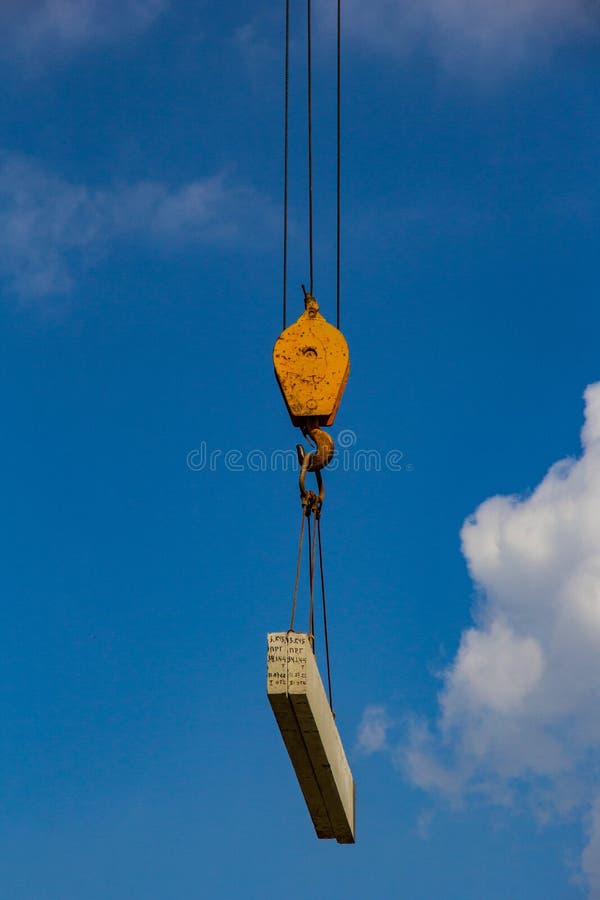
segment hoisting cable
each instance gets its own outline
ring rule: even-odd
[[[288,174],[289,152],[289,69],[290,21],[290,0],[286,0],[285,21],[285,63],[284,86],[284,166],[283,233],[283,331],[286,327],[287,309],[287,284],[288,228]]]
[[[329,702],[333,713],[331,675],[324,568],[320,517],[324,494],[321,471],[333,457],[333,440],[315,422],[331,425],[349,372],[348,347],[339,330],[341,315],[341,186],[341,103],[342,35],[341,0],[337,0],[336,101],[336,308],[337,330],[328,325],[319,314],[319,307],[314,297],[313,123],[312,70],[312,0],[306,0],[306,66],[308,217],[308,235],[309,291],[304,288],[305,312],[294,326],[287,328],[287,307],[289,255],[290,91],[291,43],[291,1],[285,0],[284,122],[283,207],[283,279],[282,294],[283,332],[273,349],[276,374],[294,424],[301,428],[305,436],[314,443],[315,449],[305,453],[302,447],[297,447],[301,465],[300,484],[302,515],[289,631],[294,631],[301,568],[305,527],[308,535],[309,621],[308,625],[309,637],[314,650],[315,617],[314,596],[318,544],[318,562],[322,599],[324,636]],[[297,385],[297,373],[291,371],[290,360],[294,359],[299,340],[301,353],[306,353],[306,327],[309,334],[318,334],[318,342],[324,340],[331,360],[338,359],[340,369],[337,401],[334,392],[326,401],[324,407],[315,415],[316,404],[325,402],[314,396],[314,380],[310,368]],[[316,474],[318,491],[307,490],[303,484],[308,471]],[[318,356],[311,343],[307,359]],[[288,383],[294,385],[294,393],[288,393]]]
[[[283,285],[282,289],[283,323],[283,331],[287,324],[288,221],[289,217],[289,82],[290,60],[290,0],[285,1],[285,51],[284,74],[284,164],[283,215]],[[336,323],[339,330],[341,318],[341,0],[337,0],[337,89],[336,112],[336,283]],[[309,294],[314,295],[313,206],[312,72],[312,0],[307,0],[307,94],[308,186]]]
[[[331,12],[337,7],[337,48],[328,52],[328,157],[332,167],[326,199],[329,262],[333,263],[333,231],[335,227],[335,291],[336,317],[325,317],[315,296],[315,248],[320,266],[319,248],[314,247],[315,212],[319,213],[320,201],[313,207],[313,162],[319,163],[321,143],[316,132],[313,146],[312,0],[301,0],[292,12],[291,0],[284,0],[285,42],[283,133],[283,266],[282,305],[283,330],[275,342],[272,355],[275,376],[293,426],[301,431],[304,441],[296,445],[300,473],[298,479],[301,508],[301,519],[289,630],[268,634],[267,694],[319,838],[335,838],[340,843],[355,843],[354,784],[335,723],[321,521],[325,494],[322,472],[334,459],[335,446],[331,431],[351,370],[348,344],[340,329],[342,280],[342,83],[342,23],[341,0],[330,0]],[[288,279],[298,263],[306,271],[303,281],[304,307],[297,319],[287,326]],[[301,240],[295,233],[296,192],[300,184]],[[333,305],[333,266],[326,271],[328,303]],[[319,580],[323,612],[315,608],[315,579]],[[300,32],[299,77],[296,72],[296,34]],[[315,631],[323,627],[324,643],[316,647]],[[315,113],[320,111],[320,96],[317,89]],[[301,148],[299,153],[295,140],[298,125]],[[301,611],[297,614],[301,580],[302,584]],[[336,183],[333,187],[333,153],[335,157]],[[316,65],[315,76],[320,84],[320,65]],[[322,116],[316,114],[314,124],[317,129]],[[305,568],[304,555],[308,555],[308,572]],[[326,684],[322,664],[327,666]]]
[[[336,99],[337,113],[337,137],[336,160],[337,198],[336,233],[336,296],[337,328],[340,329],[341,296],[341,0],[337,0],[337,95]]]
[[[309,204],[309,280],[310,288],[309,293],[314,296],[313,242],[313,191],[312,114],[312,41],[311,0],[307,0],[307,104],[308,134],[308,182]]]

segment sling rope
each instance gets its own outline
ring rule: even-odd
[[[326,597],[322,547],[321,528],[320,514],[316,521],[318,537],[319,559],[320,576],[322,600],[322,607],[323,615],[326,661],[328,688],[328,692],[330,707],[333,710],[331,671],[329,645],[327,620]]]
[[[315,611],[314,596],[317,550],[322,603],[323,624],[329,703],[333,713],[331,666],[328,631],[326,596],[321,527],[321,515],[324,496],[322,480],[319,469],[314,472],[317,476],[318,494],[304,487],[304,480],[313,459],[313,452],[303,454],[300,478],[300,486],[302,505],[302,514],[289,631],[293,631],[294,627],[302,557],[305,524],[307,529],[309,600],[308,633],[311,644],[315,652]],[[299,455],[302,450],[300,445]]]
[[[305,523],[306,516],[304,508],[302,510],[301,525],[299,542],[294,589],[293,593],[292,608],[290,622],[289,631],[293,631],[297,600],[297,596],[300,576],[300,570],[302,555],[303,540]]]

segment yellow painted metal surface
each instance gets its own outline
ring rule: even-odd
[[[307,294],[305,311],[294,324],[283,331],[274,346],[273,359],[276,376],[293,424],[302,428],[309,421],[314,425],[332,425],[350,373],[349,350],[344,336],[321,315],[316,300]]]

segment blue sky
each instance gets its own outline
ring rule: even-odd
[[[598,14],[583,0],[344,1],[342,328],[350,344],[353,371],[332,434],[349,450],[327,474],[323,531],[337,722],[357,781],[357,845],[317,842],[265,696],[265,633],[288,626],[299,516],[296,475],[269,466],[272,451],[293,449],[297,440],[272,375],[271,350],[281,324],[283,5],[145,0],[26,0],[0,9],[0,285],[4,384],[2,628],[0,663],[0,882],[5,900],[164,900],[286,897],[409,898],[413,900],[565,900],[600,897],[600,696],[600,398],[598,248],[600,116]],[[315,291],[325,316],[335,318],[335,77],[333,3],[315,0]],[[302,312],[301,282],[307,281],[303,5],[292,3],[290,309]],[[356,451],[374,451],[383,465],[365,472]]]

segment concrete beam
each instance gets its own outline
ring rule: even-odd
[[[267,677],[267,694],[318,836],[322,838],[335,838],[340,843],[355,843],[355,791],[352,776],[321,679],[308,635],[294,632],[281,632],[268,634]]]

